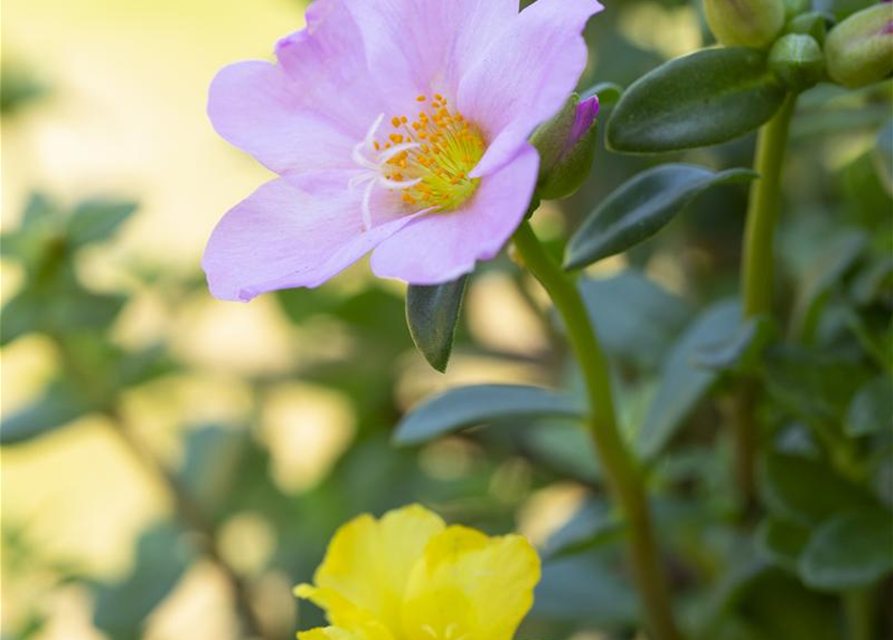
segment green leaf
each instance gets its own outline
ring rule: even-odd
[[[669,347],[690,318],[691,310],[684,300],[668,291],[636,270],[630,269],[610,278],[600,279],[581,279],[578,286],[605,349],[611,356],[649,369],[657,367]]]
[[[855,437],[879,433],[889,433],[893,425],[893,381],[887,375],[882,375],[863,386],[857,393],[849,407],[847,414],[846,425],[847,433]]]
[[[798,559],[809,540],[810,533],[808,529],[799,524],[782,519],[769,517],[762,522],[756,533],[757,548],[766,558],[775,564],[790,571],[796,572]]]
[[[434,369],[441,372],[445,372],[451,353],[453,341],[468,278],[467,274],[453,282],[430,286],[408,286],[406,298],[406,314],[408,326],[415,345]]]
[[[760,467],[760,486],[766,505],[775,514],[806,526],[810,526],[823,522],[846,508],[875,505],[875,501],[869,493],[835,474],[828,466],[820,461],[796,455],[773,453],[765,456]]]
[[[3,419],[0,429],[0,445],[5,446],[20,444],[62,428],[91,410],[89,404],[82,398],[63,380],[57,380],[49,385],[41,396],[29,406]]]
[[[868,244],[868,238],[864,231],[856,229],[839,231],[814,258],[804,274],[804,281],[795,305],[793,324],[797,328],[798,334],[804,342],[809,343],[813,341],[822,315],[822,311],[834,288],[845,274],[853,267]]]
[[[121,582],[114,584],[99,584],[95,591],[97,600],[94,615],[94,625],[116,640],[139,640],[143,635],[146,619],[174,588],[194,558],[194,553],[184,539],[180,529],[170,524],[159,524],[144,532],[137,543],[136,562],[131,574]]]
[[[137,209],[137,205],[132,202],[120,202],[96,199],[83,202],[78,205],[72,213],[68,223],[68,236],[73,246],[77,247],[92,243],[102,242],[110,238],[118,229]]]
[[[606,136],[608,147],[621,152],[646,153],[667,152],[718,144],[746,134],[770,120],[783,103],[786,92],[779,80],[768,69],[764,53],[744,48],[712,48],[669,61],[645,75],[628,88],[616,106],[608,122]]]
[[[740,322],[740,308],[737,302],[728,301],[715,304],[702,313],[682,336],[671,352],[662,370],[659,385],[637,440],[637,448],[644,458],[652,458],[660,452],[676,433],[691,412],[719,377],[719,373],[714,370],[698,366],[696,362],[697,356],[705,349],[731,339]]]
[[[753,368],[757,363],[762,352],[769,343],[778,336],[778,328],[770,316],[759,316],[745,319],[728,341],[711,346],[701,351],[696,357],[696,363],[701,366],[719,371],[738,370],[748,370]]]
[[[878,132],[873,159],[881,181],[889,194],[893,196],[893,118]]]
[[[622,95],[624,90],[622,86],[616,83],[610,82],[602,82],[593,86],[589,89],[581,93],[580,97],[581,101],[585,100],[593,96],[597,96],[601,107],[616,103]]]
[[[411,411],[398,425],[394,435],[394,442],[400,445],[420,444],[455,431],[500,419],[531,416],[544,417],[553,416],[580,419],[586,414],[569,398],[544,388],[516,385],[480,385],[451,389]]]
[[[843,591],[871,585],[893,571],[893,513],[883,509],[861,509],[838,515],[824,524],[813,534],[799,561],[800,576],[808,586],[818,589],[837,591]]]
[[[664,164],[645,171],[632,178],[607,197],[590,215],[571,239],[565,258],[564,269],[577,269],[625,251],[651,237],[666,225],[703,191],[715,185],[747,181],[756,178],[758,174],[746,169],[733,169],[719,173],[698,166],[682,164]]]
[[[805,419],[812,423],[817,420],[839,424],[843,422],[847,410],[857,390],[869,380],[870,373],[858,359],[840,355],[826,349],[815,349],[811,350],[786,346],[773,346],[764,353],[764,371],[765,387],[778,403],[794,415]]]
[[[635,623],[639,617],[637,599],[631,585],[622,578],[620,573],[615,571],[608,561],[591,553],[553,560],[545,563],[543,567],[542,578],[536,589],[531,617],[538,620],[582,622],[592,625],[612,627],[625,626]]]
[[[239,481],[239,468],[243,461],[248,445],[246,432],[230,428],[225,428],[212,425],[190,430],[186,436],[185,449],[185,459],[182,466],[181,475],[183,485],[200,506],[205,514],[217,516],[232,497],[233,484]]]
[[[735,630],[731,633],[716,630],[705,636],[701,636],[699,640],[713,640],[717,638],[740,640],[842,640],[838,627],[838,615],[834,600],[806,589],[796,578],[779,569],[769,568],[757,573],[737,588],[721,622],[721,629],[730,625]]]
[[[560,529],[550,536],[543,552],[544,556],[551,559],[578,553],[609,542],[618,538],[623,530],[623,523],[616,514],[605,502],[597,501],[590,501],[577,511]]]

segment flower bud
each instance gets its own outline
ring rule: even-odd
[[[789,19],[806,11],[810,8],[811,0],[784,0],[783,3],[785,7],[785,13],[787,18]]]
[[[818,42],[810,35],[792,33],[784,36],[773,45],[769,58],[770,69],[793,91],[800,92],[812,87],[824,77],[825,69],[825,62],[824,55]]]
[[[582,185],[591,170],[597,139],[597,127],[596,118],[599,108],[597,95],[582,101],[577,94],[572,94],[560,112],[549,121],[540,126],[533,134],[531,142],[538,152],[541,160],[539,179],[537,187],[537,198],[553,200],[570,196]]]
[[[828,72],[831,78],[840,84],[852,88],[863,86],[883,79],[893,71],[893,4],[882,3],[853,14],[833,28],[826,39],[825,52]]]
[[[786,32],[791,33],[809,35],[815,39],[821,46],[824,42],[826,38],[829,25],[829,15],[819,12],[809,12],[798,15],[789,21]]]
[[[719,42],[727,46],[740,46],[758,49],[766,48],[773,43],[784,27],[786,10],[784,2],[780,0],[705,0],[706,17],[711,30]]]

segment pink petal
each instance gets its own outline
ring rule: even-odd
[[[496,35],[517,18],[518,0],[360,0],[344,0],[344,6],[353,16],[361,32],[369,67],[373,77],[387,85],[395,115],[402,115],[404,110],[415,108],[415,96],[441,92],[455,97],[459,72],[482,54]]]
[[[248,198],[227,213],[212,233],[202,261],[212,294],[219,299],[246,301],[263,292],[285,288],[318,286],[356,261],[411,220],[412,216],[377,220],[371,231],[364,231],[360,205],[363,190],[349,191],[347,184],[351,174],[346,172],[325,173],[283,176],[264,185]]]
[[[488,150],[472,175],[481,176],[498,169],[513,158],[519,145],[523,144],[537,126],[558,112],[576,85],[586,65],[588,50],[581,34],[589,17],[604,8],[596,0],[539,0],[522,12],[509,28],[501,31],[475,66],[466,73],[460,83],[458,95],[459,110],[482,129],[490,142]]]
[[[447,282],[472,271],[477,261],[492,259],[507,241],[523,219],[530,202],[537,179],[539,161],[538,154],[531,146],[526,145],[519,150],[515,159],[501,169],[483,178],[473,198],[465,208],[452,212],[433,212],[419,218],[386,240],[375,250],[371,259],[371,266],[377,276],[400,279],[411,284],[427,285]]]
[[[342,0],[317,0],[306,9],[306,28],[280,40],[276,47],[276,54],[280,63],[295,86],[299,88],[303,105],[314,112],[322,114],[341,125],[358,141],[365,136],[370,125],[379,114],[389,112],[387,97],[389,92],[387,84],[372,74],[367,63],[361,34],[352,16]]]
[[[262,61],[250,61],[230,65],[221,70],[212,83],[209,96],[208,111],[212,123],[219,134],[233,145],[249,153],[270,169],[278,173],[352,167],[350,152],[357,140],[345,132],[335,121],[307,109],[301,86],[293,82],[281,67]]]

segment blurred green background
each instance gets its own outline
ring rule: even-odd
[[[135,442],[169,469],[214,533],[217,550],[251,595],[266,638],[285,638],[322,621],[318,611],[291,598],[291,586],[310,578],[334,529],[355,514],[421,501],[450,519],[494,533],[523,531],[550,557],[534,611],[519,637],[583,640],[630,636],[638,614],[616,530],[606,513],[599,473],[584,437],[572,424],[538,422],[498,425],[411,449],[393,449],[388,436],[407,409],[436,391],[471,382],[521,382],[579,387],[540,290],[504,256],[478,269],[469,288],[454,356],[447,375],[435,374],[414,350],[404,320],[402,284],[375,280],[362,263],[319,290],[266,295],[246,305],[214,301],[197,266],[205,241],[220,215],[270,176],[215,135],[204,113],[207,86],[217,69],[231,61],[268,57],[275,40],[302,26],[303,3],[285,0],[5,0],[3,8],[2,324],[2,636],[3,640],[242,638],[231,581],[188,532],[168,488],[132,449]],[[890,166],[877,133],[890,115],[890,82],[854,93],[821,86],[803,96],[794,128],[780,241],[780,306],[817,354],[852,354],[859,372],[847,380],[853,386],[890,368]],[[720,609],[744,621],[709,638],[834,638],[833,604],[763,557],[748,565],[732,487],[727,395],[719,375],[709,381],[711,394],[657,408],[685,427],[652,474],[661,537],[672,560],[675,590],[686,618],[706,628]],[[688,374],[660,368],[703,308],[736,292],[746,189],[724,186],[705,195],[660,237],[591,271],[593,310],[615,363],[622,417],[631,431],[648,419],[663,384]],[[627,85],[656,64],[711,42],[697,1],[615,0],[586,30],[593,54],[581,87],[605,80]],[[534,223],[555,248],[602,197],[637,171],[668,159],[619,156],[601,149],[591,179],[573,199],[541,208]],[[674,157],[718,169],[751,164],[751,138]],[[870,450],[872,487],[890,504],[890,434]],[[777,388],[789,392],[813,366],[798,360]],[[847,412],[856,389],[825,397],[835,412]],[[775,408],[769,422],[795,426],[802,396],[787,415]],[[781,613],[775,593],[796,604]]]

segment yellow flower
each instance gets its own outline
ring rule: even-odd
[[[540,577],[540,564],[536,552],[525,538],[515,535],[491,538],[475,530],[459,526],[447,527],[439,516],[417,504],[387,513],[380,521],[364,514],[341,528],[331,542],[325,558],[314,577],[315,585],[300,584],[295,591],[297,596],[311,600],[326,611],[332,627],[299,633],[298,640],[509,640],[533,603],[533,590]]]

